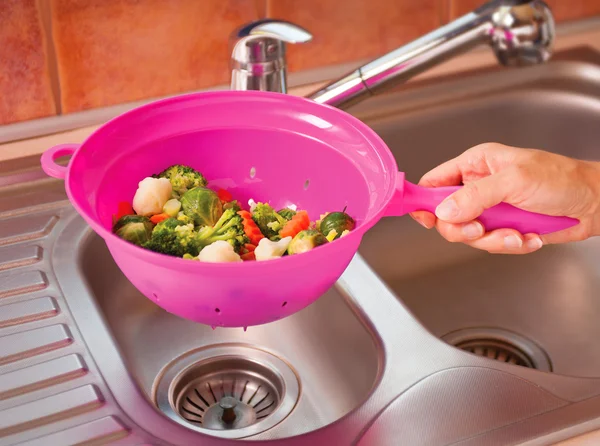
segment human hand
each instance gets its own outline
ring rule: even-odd
[[[487,143],[473,147],[457,157],[435,168],[423,176],[418,185],[429,187],[451,186],[464,184],[463,188],[446,198],[436,209],[435,215],[424,211],[411,213],[412,217],[428,229],[435,226],[440,234],[450,242],[462,242],[472,247],[493,253],[524,254],[538,250],[545,244],[555,244],[582,240],[595,235],[600,235],[600,163],[578,160],[540,150],[516,148],[494,143]],[[523,210],[549,215],[577,218],[581,223],[568,229],[540,236],[536,234],[522,234],[512,229],[498,229],[487,233],[477,218],[484,210],[504,201]]]

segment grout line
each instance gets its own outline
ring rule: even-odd
[[[268,16],[267,12],[268,8],[268,0],[254,0],[256,12],[257,19],[261,20],[259,19],[267,18]]]
[[[451,20],[456,17],[455,5],[455,1],[453,0],[446,0],[448,1],[447,14],[448,20]],[[483,0],[481,3],[483,4]]]
[[[272,0],[265,0],[265,7],[266,11],[265,12],[266,18],[273,18],[273,10],[272,6],[273,6]]]
[[[57,56],[52,33],[52,18],[50,0],[36,0],[37,8],[39,12],[41,21],[47,58],[46,62],[52,91],[55,103],[56,115],[62,115],[62,105],[59,73],[58,68]]]
[[[438,13],[438,17],[440,22],[440,26],[443,26],[447,24],[452,20],[452,16],[451,11],[453,0],[438,0],[437,5]]]

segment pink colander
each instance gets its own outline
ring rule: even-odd
[[[65,144],[53,147],[42,154],[41,165],[48,175],[65,180],[66,192],[75,209],[105,242],[119,268],[139,291],[167,311],[183,318],[214,326],[241,327],[263,324],[291,315],[313,302],[335,283],[356,253],[364,233],[383,216],[399,216],[417,210],[432,210],[456,188],[422,188],[406,182],[386,144],[365,124],[343,111],[302,98],[276,93],[241,91],[219,91],[184,95],[148,104],[121,115],[102,126],[81,144]],[[112,219],[120,201],[131,202],[140,180],[175,164],[189,165],[203,173],[209,181],[209,187],[226,189],[243,204],[250,199],[269,202],[277,209],[293,204],[308,211],[312,221],[327,211],[346,210],[357,220],[357,228],[347,236],[308,252],[269,261],[219,264],[186,260],[152,252],[124,241],[111,232]],[[481,220],[487,230],[508,226],[524,233],[547,233],[573,226],[578,220],[529,213],[503,203],[483,213]],[[67,168],[57,164],[54,160],[63,155],[72,155]]]

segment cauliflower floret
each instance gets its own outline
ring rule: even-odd
[[[257,204],[251,197],[248,201],[249,209],[250,213],[253,213],[257,205]]]
[[[254,252],[256,261],[267,260],[280,257],[284,254],[288,247],[293,237],[289,236],[275,242],[270,240],[266,238],[261,239],[259,243]]]
[[[242,262],[241,258],[234,250],[233,246],[226,241],[218,240],[207,246],[201,250],[198,256],[198,260],[205,262]]]
[[[132,206],[137,215],[148,216],[155,215],[161,213],[166,202],[171,198],[172,190],[172,186],[170,182],[167,178],[156,178],[148,177],[140,181],[132,202]]]

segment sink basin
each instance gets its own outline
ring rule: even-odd
[[[597,341],[600,337],[600,269],[600,240],[595,239],[563,246],[548,246],[533,254],[524,256],[493,255],[443,240],[435,230],[427,231],[408,217],[400,219],[384,219],[365,236],[360,252],[365,259],[425,327],[433,334],[468,351],[490,357],[560,374],[583,377],[600,377],[600,357]],[[386,99],[387,111],[380,107],[377,115],[363,110],[362,117],[387,143],[408,179],[415,182],[430,169],[475,145],[486,142],[498,142],[519,147],[537,148],[578,158],[600,161],[600,72],[589,65],[559,64],[551,65],[554,75],[548,76],[549,70],[532,69],[491,74],[424,88],[412,94],[402,93]]]
[[[215,352],[197,357],[239,356],[236,367],[229,364],[217,365],[225,374],[213,379],[210,391],[203,382],[199,389],[203,396],[195,395],[179,413],[166,408],[173,419],[192,429],[209,434],[234,438],[261,433],[258,429],[226,431],[205,429],[207,415],[202,413],[208,406],[233,393],[237,399],[241,396],[245,382],[257,376],[263,381],[277,381],[277,378],[262,377],[263,371],[254,369],[251,362],[265,362],[264,351],[272,354],[270,364],[283,379],[285,386],[272,407],[265,408],[271,401],[269,396],[256,409],[258,416],[269,413],[276,403],[282,403],[286,393],[289,398],[288,412],[279,416],[283,418],[292,412],[274,437],[302,434],[330,424],[362,404],[376,383],[381,359],[377,342],[360,317],[351,310],[341,292],[335,286],[313,305],[281,321],[244,330],[224,328],[216,329],[179,318],[158,307],[136,290],[116,266],[102,239],[91,231],[79,253],[83,275],[107,322],[130,372],[148,399],[154,403],[159,399],[177,398],[177,390],[166,385],[159,386],[158,379],[162,374],[173,375],[185,368],[183,358],[211,349]],[[242,400],[247,402],[252,395],[248,386]],[[241,378],[227,373],[233,367]],[[257,403],[262,395],[260,390],[251,405]],[[271,421],[275,414],[271,413],[264,421]],[[224,380],[225,390],[219,390]]]

